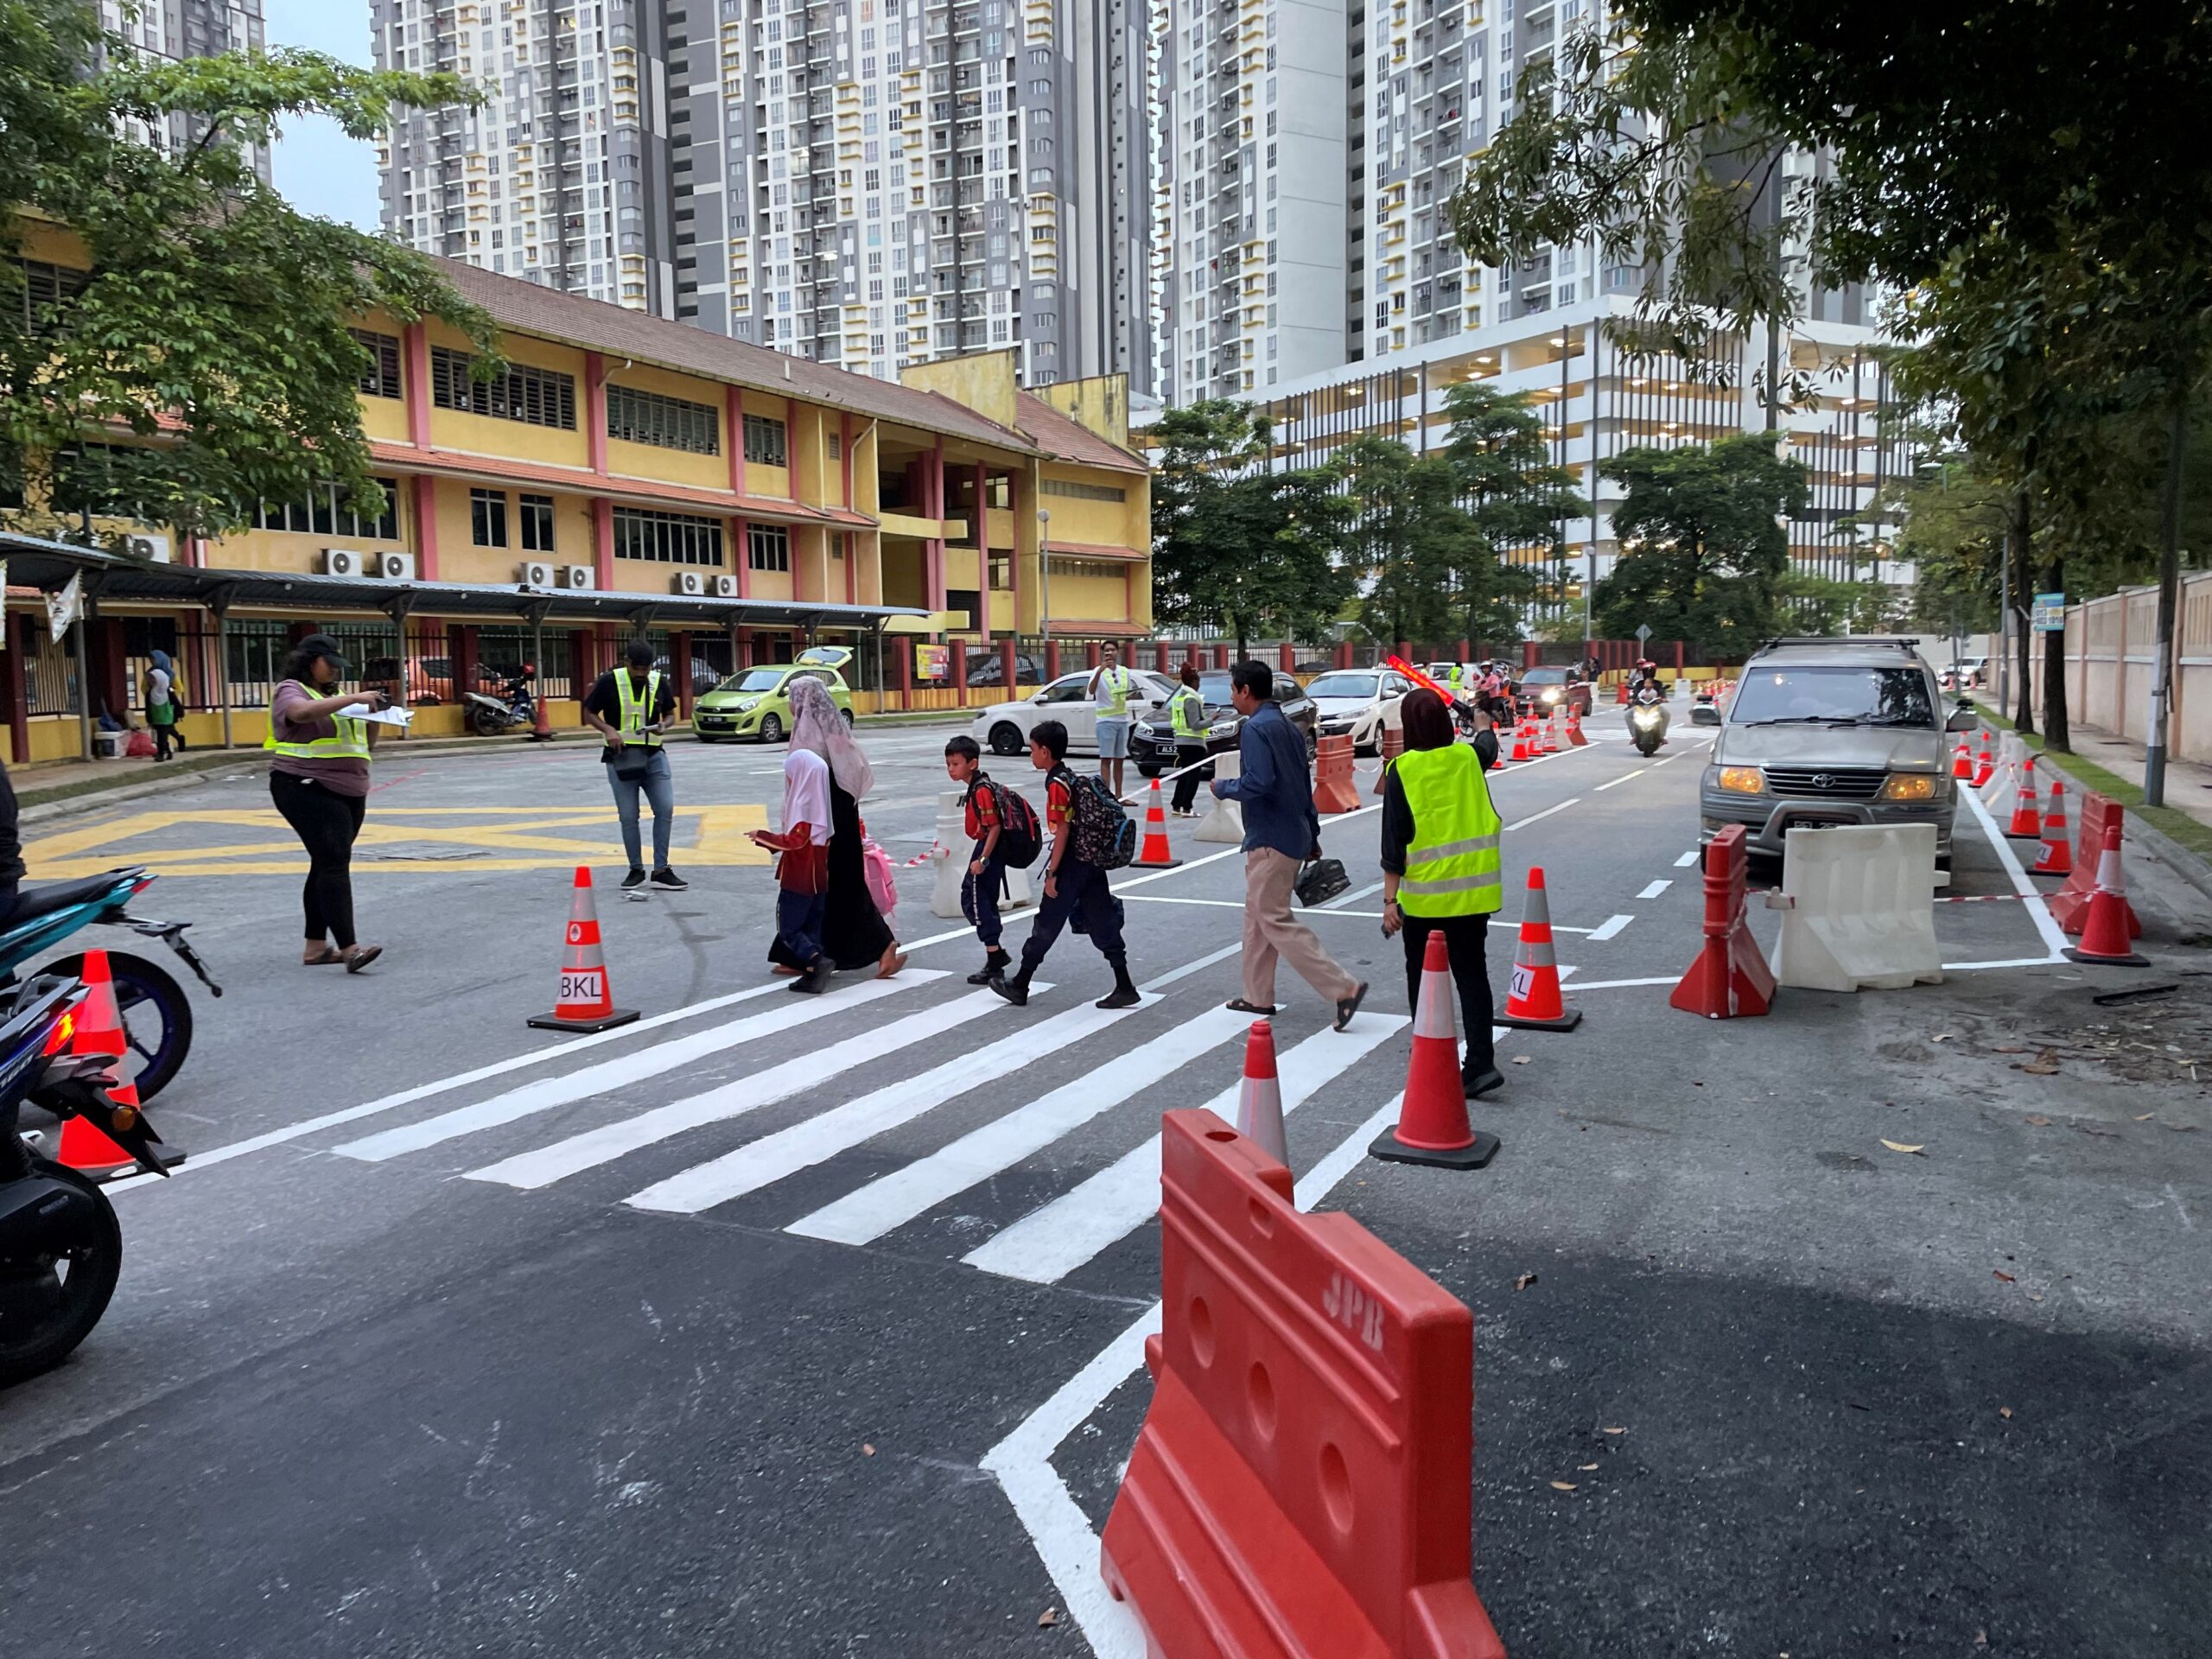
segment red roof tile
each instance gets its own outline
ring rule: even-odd
[[[1017,391],[1018,417],[1022,432],[1049,458],[1103,468],[1148,474],[1150,467],[1140,456],[1093,433],[1042,399],[1027,391]]]

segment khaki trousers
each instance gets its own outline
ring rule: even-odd
[[[1244,913],[1243,969],[1243,1000],[1257,1007],[1273,1006],[1278,957],[1286,961],[1315,991],[1332,1004],[1356,995],[1359,982],[1325,953],[1311,928],[1294,918],[1290,901],[1302,861],[1270,848],[1258,848],[1245,854],[1247,898]]]

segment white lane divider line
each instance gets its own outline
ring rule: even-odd
[[[881,1058],[952,1031],[966,1031],[968,1021],[1011,1011],[1005,1000],[985,988],[709,1090],[465,1173],[466,1179],[531,1191],[614,1160],[645,1146],[767,1107]]]
[[[1702,849],[1692,849],[1677,858],[1675,861],[1675,867],[1679,868],[1694,866],[1699,862],[1702,855]]]
[[[1575,986],[1578,993],[1600,989],[1623,988],[1662,986],[1674,986],[1681,983],[1681,975],[1665,976],[1630,978],[1609,981],[1580,982]]]
[[[1601,791],[1618,785],[1643,774],[1650,768],[1647,766],[1638,768],[1596,786],[1598,791]]]
[[[1504,826],[1504,833],[1517,831],[1573,805],[1579,804],[1580,798],[1571,798],[1539,812]]]
[[[1378,880],[1363,887],[1351,890],[1335,899],[1326,901],[1319,909],[1340,909],[1381,891],[1384,884]]]
[[[665,1213],[697,1214],[823,1163],[870,1138],[912,1121],[947,1101],[1080,1043],[1137,1010],[1101,1010],[1086,1002],[913,1077],[899,1080],[642,1190],[625,1201],[633,1207]],[[1242,950],[1233,944],[1160,976],[1141,988],[1147,995],[1142,1007],[1155,1005],[1154,993]]]
[[[1611,916],[1597,928],[1591,931],[1588,937],[1593,942],[1603,942],[1615,938],[1635,919],[1633,914],[1617,913]]]
[[[998,1480],[1096,1659],[1146,1659],[1146,1638],[1133,1612],[1109,1595],[1098,1569],[1099,1540],[1052,1463],[1052,1454],[1142,1363],[1144,1343],[1162,1327],[1162,1306],[1156,1301],[983,1458],[980,1465]],[[1323,1159],[1294,1187],[1294,1202],[1300,1211],[1309,1211],[1362,1161],[1372,1140],[1399,1116],[1402,1096],[1395,1096]]]
[[[339,1146],[337,1154],[365,1161],[380,1161],[548,1110],[673,1071],[693,1062],[945,976],[941,971],[909,969],[897,980],[868,982],[816,997],[786,997],[773,1012],[756,1014],[613,1060],[532,1083],[476,1103]]]
[[[1158,1134],[1075,1187],[1001,1230],[962,1259],[982,1270],[1034,1283],[1054,1283],[1142,1224],[1159,1207],[1161,1140]],[[1282,1110],[1287,1116],[1408,1022],[1405,1016],[1363,1014],[1341,1033],[1330,1029],[1316,1033],[1281,1055],[1278,1062]],[[1233,1124],[1236,1118],[1241,1081],[1206,1103],[1205,1107]]]
[[[1649,883],[1637,896],[1640,899],[1651,899],[1660,896],[1674,884],[1671,879],[1658,879]]]
[[[907,1165],[787,1225],[791,1233],[855,1245],[864,1244],[919,1217],[931,1208],[1001,1172],[1248,1030],[1249,1016],[1215,1007],[1124,1055],[1110,1067],[1079,1077],[974,1130],[937,1152]]]
[[[1967,802],[2018,893],[2046,948],[2050,962],[2063,960],[2067,938],[2051,915],[2044,897],[2034,886],[2005,837],[1999,832],[1991,814],[1973,790],[1958,791],[1960,798]],[[2027,965],[2008,963],[2002,965]]]

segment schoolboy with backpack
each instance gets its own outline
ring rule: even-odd
[[[968,976],[969,984],[985,985],[1005,972],[1013,959],[1001,947],[1002,925],[999,908],[1008,869],[1028,869],[1041,851],[1042,833],[1035,810],[1019,793],[989,779],[981,766],[981,749],[973,738],[963,734],[949,740],[944,751],[947,775],[967,790],[963,803],[965,831],[972,843],[961,889],[962,914],[975,926],[987,955],[982,969]]]
[[[1096,776],[1079,777],[1065,765],[1068,734],[1061,721],[1040,721],[1030,734],[1032,766],[1046,774],[1047,802],[1046,825],[1051,835],[1051,853],[1039,910],[1021,953],[1020,970],[1010,979],[1001,975],[989,979],[989,988],[1017,1006],[1026,1006],[1032,977],[1063,929],[1071,921],[1088,936],[1114,971],[1116,987],[1095,1006],[1107,1010],[1134,1007],[1141,1000],[1128,970],[1121,901],[1111,893],[1106,871],[1129,864],[1135,855],[1135,826],[1110,790]]]

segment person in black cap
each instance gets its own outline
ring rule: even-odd
[[[390,701],[381,690],[349,693],[334,690],[350,671],[336,639],[319,632],[300,640],[287,658],[271,702],[264,748],[271,753],[270,793],[276,807],[301,839],[311,862],[303,889],[304,965],[344,964],[349,973],[359,972],[378,957],[382,947],[357,942],[350,880],[350,854],[365,817],[371,755],[379,726],[341,711],[359,707],[380,712]]]

